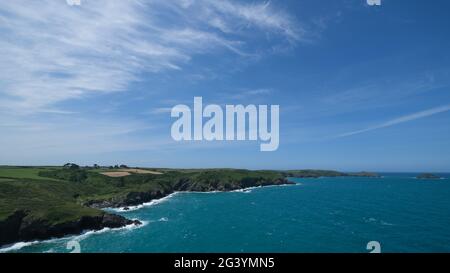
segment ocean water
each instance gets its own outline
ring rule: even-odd
[[[124,228],[117,230],[104,230],[71,237],[40,242],[17,244],[8,249],[13,252],[70,252],[66,248],[67,242],[73,240],[78,241],[82,252],[282,252],[370,252],[366,249],[368,241],[376,241],[380,243],[382,252],[450,252],[450,179],[432,180],[418,180],[413,178],[416,174],[384,174],[384,178],[339,178],[291,179],[298,184],[290,186],[273,186],[237,192],[193,193],[177,193],[162,200],[138,207],[131,211],[115,211],[125,217],[142,220],[146,224],[138,228]]]

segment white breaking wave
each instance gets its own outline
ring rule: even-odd
[[[194,193],[207,194],[222,193],[227,192],[225,191],[219,191],[215,190],[217,191],[188,191],[178,192],[183,194]]]
[[[42,241],[33,241],[31,242],[19,242],[12,244],[14,245],[7,246],[3,248],[0,249],[0,253],[10,252],[11,251],[18,250],[24,247],[29,246],[40,243]]]
[[[253,189],[258,188],[256,187],[249,187],[251,188],[247,188],[234,190],[232,192],[248,193],[251,193]]]
[[[135,229],[140,228],[148,224],[148,221],[139,221],[143,224],[140,225],[130,224],[123,227],[117,228],[109,228],[107,227],[100,230],[90,230],[78,235],[67,237],[75,241],[81,241],[92,235],[94,235],[104,233],[110,231],[116,231],[131,230]],[[139,219],[133,219],[134,220],[132,221],[137,220]]]
[[[142,208],[151,206],[156,205],[168,200],[169,199],[179,193],[180,192],[174,192],[162,198],[158,199],[150,200],[152,201],[148,202],[138,205],[134,206],[130,206],[117,208],[106,208],[106,210],[111,211],[121,212],[125,212],[137,210]]]
[[[58,238],[54,238],[46,240],[39,240],[28,242],[18,242],[8,246],[0,248],[0,253],[3,253],[22,249],[22,248],[42,243],[52,243],[62,241],[81,241],[92,235],[104,233],[110,231],[131,230],[135,229],[140,228],[148,224],[148,221],[139,221],[143,224],[139,225],[131,224],[123,227],[117,228],[104,228],[100,230],[90,230],[83,233],[79,235],[69,235],[64,237]],[[137,218],[132,220],[138,220]]]

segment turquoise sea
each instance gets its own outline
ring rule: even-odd
[[[127,217],[141,220],[146,224],[138,228],[125,228],[117,230],[104,230],[67,238],[16,245],[9,249],[13,252],[69,252],[66,247],[68,241],[74,240],[80,242],[81,252],[369,252],[366,248],[368,241],[376,241],[380,243],[382,252],[450,252],[450,176],[440,180],[418,180],[413,177],[417,174],[383,174],[384,178],[339,178],[291,179],[298,184],[290,186],[276,186],[252,189],[240,192],[190,193],[177,193],[169,197],[126,212],[117,212]]]

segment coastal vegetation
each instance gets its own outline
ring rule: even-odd
[[[103,166],[98,165],[81,167],[73,163],[68,163],[61,167],[14,167],[8,166],[0,167],[0,228],[2,232],[0,236],[0,245],[16,242],[64,236],[70,234],[77,234],[87,229],[96,230],[106,227],[120,227],[132,224],[137,225],[141,222],[127,219],[123,217],[105,212],[102,208],[115,207],[127,207],[141,204],[156,199],[164,197],[176,191],[194,191],[198,192],[219,191],[230,191],[253,187],[273,185],[294,184],[286,178],[291,177],[314,178],[326,176],[331,177],[355,175],[356,176],[370,176],[370,173],[350,174],[335,171],[307,170],[276,171],[266,170],[254,171],[239,169],[182,169],[132,168],[125,165]]]
[[[131,224],[139,224],[139,222],[126,219],[120,216],[107,213],[100,208],[109,207],[122,207],[136,205],[163,197],[175,191],[229,191],[248,187],[284,184],[290,183],[281,173],[273,171],[257,171],[222,169],[188,170],[180,170],[168,169],[161,170],[149,169],[126,169],[128,175],[119,177],[109,176],[104,174],[110,171],[110,167],[82,167],[71,163],[60,167],[0,167],[0,241],[0,245],[16,242],[59,237],[70,234],[77,234],[87,229],[97,230],[106,227],[119,227]]]

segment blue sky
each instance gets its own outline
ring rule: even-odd
[[[82,0],[80,6],[68,6],[65,0],[18,1],[3,1],[0,5],[0,141],[0,164],[62,164],[69,161],[85,164],[122,164],[161,167],[229,167],[263,169],[319,168],[351,171],[362,170],[385,171],[450,171],[450,22],[448,1],[383,0],[380,7],[368,6],[365,0],[234,1],[182,0],[124,1]],[[192,104],[194,96],[202,96],[205,104],[280,104],[280,148],[275,152],[259,152],[259,142],[175,142],[169,134],[173,121],[168,110],[177,104]]]

